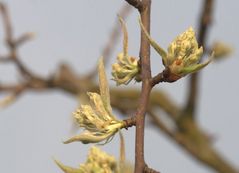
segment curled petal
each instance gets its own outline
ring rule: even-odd
[[[108,138],[114,134],[108,133],[104,133],[92,132],[86,131],[81,134],[75,136],[65,141],[64,140],[64,144],[66,144],[74,142],[82,142],[84,144],[93,143],[97,143],[102,141]]]
[[[214,54],[213,52],[211,56],[206,62],[198,64],[197,64],[190,66],[182,68],[179,73],[181,73],[182,76],[186,75],[190,73],[194,73],[200,70],[205,67],[213,60]]]
[[[60,167],[63,172],[68,173],[86,173],[82,171],[83,170],[78,169],[63,165],[62,163],[56,160],[54,160],[56,164]]]
[[[112,122],[109,124],[105,124],[105,127],[101,129],[98,129],[102,131],[97,131],[97,129],[94,131],[90,131],[86,130],[82,133],[71,138],[64,142],[64,144],[67,144],[73,142],[79,141],[83,143],[83,144],[94,143],[98,143],[102,141],[106,140],[106,144],[109,141],[110,137],[111,137],[122,128],[123,128],[124,124],[123,120],[118,122]]]
[[[105,107],[104,106],[102,97],[99,94],[95,93],[89,92],[87,93],[90,98],[90,101],[94,111],[99,117],[99,118],[104,120],[106,121],[111,120],[116,118],[112,115],[111,111],[109,115],[109,113]]]

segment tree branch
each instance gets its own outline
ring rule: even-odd
[[[147,107],[149,102],[149,98],[151,89],[151,82],[150,84],[151,77],[150,56],[150,46],[144,33],[141,31],[140,53],[141,74],[142,78],[142,88],[139,100],[139,105],[136,112],[136,138],[135,159],[135,173],[143,173],[144,169],[145,169],[144,150],[144,134],[145,118]],[[139,10],[141,19],[143,24],[148,32],[149,34],[150,32],[150,12],[151,0],[144,0],[146,6],[145,6],[144,10]]]
[[[164,73],[162,72],[160,73],[157,74],[157,75],[152,78],[151,82],[151,86],[153,87],[157,84],[161,82],[164,82],[165,81],[164,77]]]
[[[225,159],[212,147],[211,142],[207,135],[206,136],[202,129],[200,129],[196,123],[190,119],[186,122],[180,126],[184,126],[184,131],[173,131],[168,128],[159,118],[153,111],[149,111],[149,115],[153,120],[154,125],[158,127],[158,129],[162,130],[166,135],[180,146],[187,152],[195,159],[204,164],[208,166],[219,173],[238,173],[238,170],[237,170]],[[177,126],[177,122],[175,125]]]
[[[144,173],[161,173],[151,168],[149,168],[146,164],[144,171]]]
[[[148,106],[151,89],[151,77],[150,56],[150,45],[144,33],[141,31],[140,53],[139,55],[140,59],[141,70],[142,84],[142,88],[139,100],[139,105],[136,112],[135,117],[136,115],[136,131],[135,152],[135,173],[143,173],[145,169],[146,163],[145,165],[144,154],[144,136],[145,118],[147,107]],[[151,4],[151,0],[145,0],[141,1],[133,0],[126,0],[127,2],[133,6],[138,9],[142,22],[146,29],[149,34],[150,32],[150,20]]]
[[[136,124],[136,137],[137,135],[136,144],[136,172],[153,172],[154,170],[150,168],[145,164],[144,157],[144,123],[146,108],[153,120],[154,120],[154,124],[166,134],[175,142],[184,149],[192,156],[205,165],[206,165],[220,173],[238,173],[238,171],[214,149],[209,140],[207,135],[198,126],[196,122],[191,119],[187,119],[183,121],[178,121],[178,117],[182,109],[177,105],[166,95],[162,92],[158,91],[153,91],[151,98],[148,98],[152,87],[157,83],[163,81],[163,74],[159,74],[152,78],[151,79],[149,59],[150,56],[149,46],[141,32],[141,50],[140,52],[143,84],[142,86],[142,90],[132,89],[123,90],[118,88],[111,88],[111,102],[113,107],[125,112],[135,110],[137,107],[136,117],[125,118],[126,128]],[[46,78],[37,77],[29,71],[31,77],[14,85],[4,85],[0,84],[0,92],[11,92],[14,97],[19,97],[19,95],[25,91],[35,91],[39,92],[46,91],[53,89],[57,89],[73,95],[83,94],[87,91],[98,91],[98,85],[91,79],[80,77],[71,68],[66,65],[62,65],[55,74]],[[134,6],[139,10],[144,25],[149,33],[150,4],[149,0],[140,1],[132,0],[125,0],[132,4],[136,3]],[[207,13],[209,16],[206,17],[202,15],[199,38],[200,45],[205,45],[205,39],[207,31],[207,25],[210,23],[210,12],[213,4],[209,4],[203,13],[203,14]],[[9,40],[13,40],[15,49],[8,49],[13,52],[26,40],[23,36],[15,40],[12,37],[12,30],[8,15],[8,17],[4,17],[5,23],[5,28],[11,28],[4,34],[8,35]],[[172,120],[175,124],[176,130],[171,130],[162,120],[152,111],[159,108],[162,109]],[[11,52],[9,56],[0,56],[0,62],[8,62],[19,63],[12,60]],[[6,16],[6,10],[4,5],[0,2],[0,12]],[[204,2],[211,3],[214,1],[212,0],[208,0]],[[19,60],[18,54],[13,55]],[[197,88],[196,91],[189,91],[192,93],[197,93]],[[193,100],[198,97],[192,95]],[[140,96],[140,100],[139,105],[137,102]],[[22,69],[27,69],[24,65]],[[17,69],[21,71],[21,66]]]
[[[7,47],[9,50],[9,56],[8,54],[5,58],[5,62],[7,62],[7,58],[10,61],[14,62],[14,63],[17,67],[21,73],[24,77],[33,77],[33,73],[22,63],[18,57],[17,52],[17,48],[23,43],[31,38],[32,34],[27,33],[22,35],[20,38],[16,39],[13,38],[13,31],[9,13],[7,9],[4,4],[5,3],[0,2],[0,11],[3,21],[3,25],[5,33],[5,40]]]
[[[141,0],[126,0],[128,3],[140,11],[144,8],[144,6]]]
[[[206,49],[206,44],[205,44],[207,36],[209,25],[210,25],[212,20],[212,16],[214,0],[204,0],[204,4],[203,5],[200,19],[198,40],[199,44],[199,46],[203,46],[204,49]],[[185,107],[185,113],[192,118],[196,115],[195,114],[199,93],[199,85],[200,81],[199,80],[200,76],[200,72],[198,72],[193,74],[192,74],[189,81],[188,91],[188,96]]]

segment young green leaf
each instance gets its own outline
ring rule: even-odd
[[[152,46],[159,54],[162,58],[163,59],[163,63],[165,63],[167,58],[167,52],[156,43],[151,37],[145,28],[141,20],[141,18],[139,18],[139,22],[142,30],[145,35]]]
[[[100,94],[104,105],[109,114],[112,114],[112,109],[110,105],[110,96],[108,83],[106,75],[104,66],[103,57],[101,57],[99,61],[98,70],[99,76],[99,80]]]
[[[125,23],[123,19],[119,16],[118,16],[123,32],[123,37],[124,35],[123,40],[123,54],[125,57],[128,56],[128,35]]]

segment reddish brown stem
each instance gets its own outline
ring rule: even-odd
[[[128,3],[140,11],[143,9],[143,3],[139,0],[126,0]]]
[[[137,117],[133,116],[132,117],[124,120],[125,124],[125,127],[123,128],[128,129],[130,127],[137,125],[136,124],[136,118]]]
[[[164,82],[165,81],[164,77],[164,73],[162,72],[160,73],[157,74],[157,75],[152,78],[151,82],[151,86],[153,87],[157,84],[161,82]]]
[[[146,166],[144,158],[144,137],[145,117],[151,89],[151,77],[150,56],[150,45],[144,33],[141,30],[140,52],[140,60],[141,70],[142,84],[142,88],[139,101],[139,105],[136,112],[136,127],[135,160],[135,173],[143,173],[145,169]],[[128,3],[132,5],[139,10],[141,19],[143,24],[148,32],[149,34],[150,32],[150,16],[151,0],[145,0],[141,1],[133,0],[126,0]]]
[[[151,168],[149,168],[146,164],[144,171],[144,173],[161,173]]]
[[[144,136],[145,116],[146,112],[150,94],[151,88],[151,84],[150,80],[151,80],[150,59],[150,46],[148,41],[143,32],[141,31],[140,55],[142,82],[142,88],[140,97],[139,104],[136,114],[136,138],[135,159],[135,173],[143,173],[145,167],[144,152]],[[147,6],[144,10],[140,12],[141,19],[143,24],[148,32],[150,32],[150,8],[151,2],[152,1],[148,0]]]

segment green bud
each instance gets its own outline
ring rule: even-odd
[[[62,163],[56,160],[54,160],[55,162],[61,170],[65,173],[86,173],[84,172],[80,169],[73,168],[68,166],[63,165]]]
[[[171,73],[180,77],[182,77],[190,73],[193,73],[201,69],[210,63],[211,59],[211,58],[204,63],[199,63],[203,53],[203,49],[201,46],[199,49],[198,44],[196,38],[195,33],[192,27],[191,27],[183,33],[178,36],[168,47],[167,62],[165,65],[168,67]]]
[[[152,47],[157,51],[162,58],[165,69],[164,73],[165,81],[169,82],[173,82],[187,75],[187,74],[196,72],[208,65],[211,61],[214,54],[211,55],[211,58],[205,62],[200,64],[200,60],[203,54],[203,49],[202,47],[198,47],[198,43],[196,39],[195,33],[192,27],[188,29],[183,33],[176,37],[174,41],[170,44],[167,50],[167,52],[162,48],[154,41],[146,30],[142,23],[140,19],[139,20],[141,28]]]
[[[139,72],[138,60],[136,58],[127,56],[124,56],[123,53],[120,53],[117,58],[118,62],[113,64],[112,67],[112,72],[113,80],[117,82],[115,83],[118,85],[124,84],[127,85],[131,80],[135,78],[136,79],[138,78]]]

